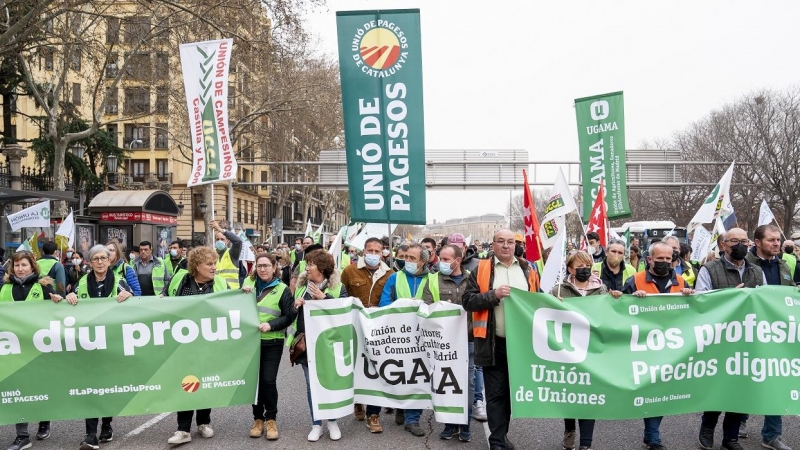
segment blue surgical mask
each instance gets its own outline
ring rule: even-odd
[[[363,257],[367,266],[374,267],[378,266],[380,263],[381,259],[380,255],[370,254],[368,254]]]
[[[216,249],[220,251],[222,251],[226,249],[226,244],[222,241],[217,241],[216,244]]]
[[[439,261],[438,266],[440,272],[445,275],[449,275],[452,274],[453,270],[450,263],[446,262]]]
[[[417,271],[418,267],[417,263],[415,262],[410,262],[406,261],[405,264],[404,269],[408,274],[415,275]]]
[[[172,249],[171,249],[169,253],[170,253],[170,256],[174,258],[178,256],[178,250]]]

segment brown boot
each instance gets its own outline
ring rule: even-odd
[[[271,440],[277,440],[279,436],[277,425],[275,420],[267,420],[265,425],[266,433],[266,439]]]
[[[363,404],[359,404],[357,403],[355,404],[354,405],[354,414],[357,421],[361,421],[365,420],[365,408]]]
[[[264,424],[263,420],[259,419],[256,419],[253,424],[249,432],[249,436],[252,438],[260,438],[263,432]]]
[[[367,426],[371,433],[382,433],[382,427],[379,421],[379,416],[375,414],[369,416],[367,422]]]

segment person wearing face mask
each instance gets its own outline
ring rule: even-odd
[[[240,285],[239,278],[239,259],[242,253],[243,241],[236,233],[222,229],[216,220],[212,220],[210,223],[211,228],[216,231],[215,248],[219,257],[219,261],[216,269],[218,274],[227,281],[229,289],[239,289]]]
[[[87,274],[90,269],[83,259],[83,254],[77,251],[76,252],[72,252],[71,259],[65,266],[68,286],[67,287],[67,292],[72,292],[74,287],[77,287],[78,283],[83,276]]]
[[[314,250],[308,250],[313,246],[316,248],[322,248],[322,246],[315,243],[314,237],[306,236],[302,240],[302,253],[298,253],[298,259],[294,264],[292,268],[292,274],[289,286],[291,291],[294,292],[296,287],[297,280],[300,274],[306,270],[306,264],[305,255]]]
[[[593,273],[593,267],[597,265],[588,252],[578,251],[567,257],[566,264],[568,275],[564,281],[552,288],[550,294],[564,301],[595,295],[601,295],[608,292],[605,282]],[[585,419],[578,419],[577,424],[580,431],[579,440],[579,449],[584,450],[591,449],[595,420]],[[565,427],[563,442],[563,449],[570,450],[575,449],[576,431],[576,418],[564,419]],[[621,241],[612,241],[606,248],[607,254],[606,259],[616,254],[612,251],[621,244]],[[624,244],[621,249],[624,253]],[[617,271],[621,273],[622,269]]]
[[[410,298],[421,299],[426,283],[439,283],[436,274],[428,271],[427,264],[431,257],[429,251],[420,244],[413,243],[409,245],[405,255],[405,261],[403,270],[390,275],[384,286],[381,296],[379,307],[387,306],[399,298],[405,299]],[[420,437],[426,434],[419,424],[421,409],[405,409],[404,414],[404,429],[413,435]]]
[[[142,296],[141,289],[136,273],[131,264],[126,263],[123,256],[123,251],[121,245],[116,239],[111,239],[106,245],[109,255],[109,270],[125,280],[134,296]],[[77,289],[77,283],[72,289]],[[138,255],[138,248],[136,252]]]
[[[626,294],[631,294],[641,298],[652,295],[671,293],[680,293],[684,295],[692,295],[694,291],[686,286],[684,279],[676,274],[673,268],[673,251],[671,246],[665,242],[655,241],[650,246],[647,258],[647,270],[637,274],[626,282],[622,292]],[[644,434],[643,441],[645,450],[663,450],[667,449],[661,444],[660,433],[660,425],[663,417],[649,417],[644,419]]]
[[[795,253],[795,248],[794,241],[790,240],[783,241],[781,258],[786,263],[790,269],[793,278],[795,277],[797,264],[798,259]]]
[[[605,250],[606,258],[601,262],[594,263],[591,267],[591,271],[596,274],[608,290],[615,298],[619,298],[622,290],[626,282],[635,275],[636,271],[633,266],[624,262],[625,243],[620,240],[612,240],[607,246]]]
[[[696,274],[693,268],[689,262],[680,257],[680,253],[681,249],[680,245],[680,241],[676,236],[670,235],[665,237],[661,240],[668,244],[673,250],[673,268],[677,274],[681,276],[689,287],[694,287],[696,280]]]
[[[367,239],[364,245],[363,257],[357,258],[356,263],[345,267],[341,277],[342,284],[351,296],[359,298],[365,308],[378,306],[383,289],[387,281],[393,272],[386,263],[382,262],[382,255],[383,245],[380,239],[372,237]],[[367,419],[367,427],[371,433],[381,433],[383,429],[379,420],[380,406],[354,404],[354,413],[356,420],[361,421]]]
[[[168,248],[168,255],[164,258],[163,262],[170,277],[174,276],[175,272],[177,271],[180,264],[185,258],[182,256],[183,252],[182,253],[180,241],[172,241]]]
[[[458,244],[452,243],[442,247],[439,255],[438,272],[435,285],[432,279],[423,289],[422,300],[428,304],[440,301],[445,301],[460,305],[462,304],[462,298],[467,286],[466,280],[470,272],[463,269],[463,254],[461,248]],[[467,315],[468,319],[468,399],[474,399],[474,348],[471,315]],[[465,424],[457,424],[447,423],[440,435],[440,439],[449,440],[458,435],[459,441],[468,443],[471,439],[471,432],[469,423]],[[472,416],[472,401],[468,401],[468,421]],[[453,242],[452,235],[448,242]]]
[[[350,246],[346,254],[349,259],[348,263],[343,262],[342,264],[343,268],[346,268],[346,266],[352,264],[356,264],[358,261],[359,257],[358,250],[354,247]],[[344,262],[344,257],[345,255],[343,254],[343,260]],[[379,255],[379,259],[380,257],[380,253]]]
[[[399,272],[404,269],[406,252],[408,251],[408,245],[399,245],[396,249],[395,255],[392,259],[392,264],[389,264],[395,272]]]
[[[595,263],[603,261],[605,258],[605,251],[604,247],[600,243],[600,239],[599,235],[595,232],[590,232],[586,234],[588,246],[587,251],[592,256]]]
[[[430,256],[430,260],[426,263],[427,265],[426,269],[431,273],[434,273],[438,271],[438,255],[436,254],[437,244],[433,238],[428,237],[423,239],[420,243],[428,252]]]

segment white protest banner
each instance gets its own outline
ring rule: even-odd
[[[758,225],[759,226],[771,223],[774,219],[774,215],[771,210],[765,199],[762,199],[762,202],[760,206]]]
[[[50,228],[50,201],[48,200],[27,208],[19,212],[7,215],[7,218],[13,231],[17,231],[23,228]]]
[[[419,300],[399,299],[389,306],[381,308],[364,308],[356,297],[307,302],[304,308],[313,415],[317,419],[334,419],[351,415],[354,403],[379,405],[388,407],[410,409],[433,409],[436,422],[467,424],[468,382],[467,315],[461,306],[446,302],[439,302],[428,305]]]
[[[56,232],[56,242],[60,244],[58,249],[65,250],[68,248],[74,248],[75,242],[75,230],[74,215],[72,211],[64,220]]]
[[[727,170],[691,220],[688,228],[691,230],[698,224],[709,223],[721,215],[726,215],[733,211],[730,198],[730,186],[735,162],[731,164]]]
[[[181,44],[179,49],[186,96],[192,151],[192,166],[187,186],[193,186],[225,180],[236,180],[238,167],[230,137],[230,131],[228,117],[228,79],[233,39],[218,40]]]
[[[551,289],[562,281],[565,270],[565,238],[566,232],[563,228],[557,235],[555,244],[554,244],[549,257],[546,262],[541,277],[540,285],[543,292],[549,293]]]
[[[559,172],[545,210],[545,215],[541,222],[540,233],[543,248],[551,248],[555,243],[558,235],[561,230],[565,230],[565,216],[569,213],[577,210],[571,191],[564,175],[559,167]]]
[[[712,242],[712,234],[702,226],[698,226],[694,232],[692,240],[692,249],[691,260],[696,261],[702,261],[708,254],[710,250]]]
[[[371,237],[381,238],[391,233],[393,233],[397,226],[397,224],[393,224],[389,225],[381,223],[366,223],[360,233],[353,239],[349,242],[347,244],[363,251],[366,240]]]

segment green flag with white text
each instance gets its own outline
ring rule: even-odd
[[[133,297],[121,303],[113,299],[81,299],[74,307],[66,302],[34,301],[0,303],[0,424],[49,420],[80,419],[90,417],[136,415],[237,405],[253,403],[258,379],[260,341],[255,296],[238,290],[200,296],[174,297]]]
[[[696,295],[650,295],[642,299],[627,294],[616,300],[610,295],[558,299],[547,294],[533,294],[514,289],[510,297],[504,300],[512,409],[514,418],[553,418],[574,417],[611,420],[673,415],[705,411],[737,411],[763,415],[800,415],[800,358],[797,351],[800,339],[800,294],[795,287],[765,286],[754,289],[727,289]]]
[[[628,199],[625,158],[626,154],[624,126],[624,104],[622,91],[590,97],[575,99],[575,106],[580,150],[579,154],[581,166],[583,208],[582,217],[588,218],[598,192],[601,180],[605,180],[606,198],[608,219],[627,217],[631,215]]]
[[[349,190],[352,221],[403,224],[426,224],[424,120],[421,45],[419,9],[407,10],[357,11],[337,12],[337,23]]]

